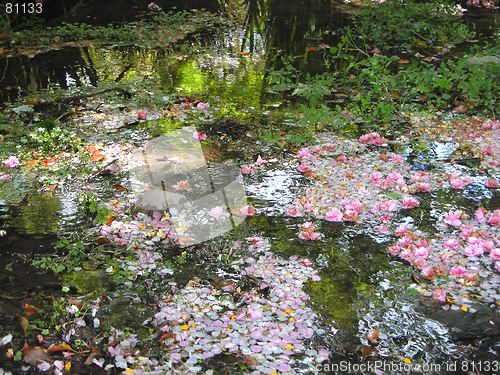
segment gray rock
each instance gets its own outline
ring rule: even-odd
[[[500,57],[494,56],[478,56],[476,57],[471,57],[466,59],[466,64],[472,66],[482,64],[490,64],[488,63],[500,64]]]

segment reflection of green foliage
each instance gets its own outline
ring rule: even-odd
[[[166,134],[179,128],[184,125],[183,121],[166,117],[167,118],[162,118],[156,121],[151,121],[145,122],[141,124],[140,128],[147,128],[151,133],[156,134]]]
[[[244,50],[245,46],[247,40],[249,40],[249,48],[250,52],[254,52],[255,42],[255,33],[261,33],[262,20],[265,19],[266,11],[266,0],[245,0],[243,5],[248,7],[247,9],[246,16],[244,21],[243,28],[245,32],[242,43],[242,50]]]
[[[16,173],[10,173],[9,179],[0,181],[0,202],[4,203],[13,204],[17,204],[22,201],[27,194],[35,189],[34,187],[35,183],[24,176]],[[3,170],[0,173],[3,174]]]
[[[61,210],[61,203],[59,199],[47,194],[42,195],[33,195],[28,198],[27,204],[19,207],[20,215],[11,219],[12,226],[25,229],[27,233],[42,234],[50,234],[58,232],[60,219],[54,214],[60,210]]]
[[[105,294],[108,286],[106,286],[107,282],[107,277],[103,276],[103,269],[96,269],[94,270],[86,270],[74,271],[70,274],[66,274],[61,276],[63,280],[77,288],[79,293],[86,294],[84,295],[91,294],[97,296]]]
[[[197,60],[190,60],[181,62],[179,67],[176,72],[176,77],[174,81],[175,86],[182,87],[182,93],[189,95],[200,95],[214,97],[218,98],[222,104],[220,115],[227,117],[233,116],[240,117],[241,115],[239,109],[243,107],[249,107],[260,108],[260,94],[262,89],[263,77],[262,68],[259,62],[249,61],[243,57],[238,60],[233,62],[239,65],[233,66],[224,66],[225,72],[224,78],[219,77],[219,69],[216,67],[208,71],[201,71]],[[222,61],[219,64],[230,64]],[[219,62],[211,62],[215,65]]]
[[[385,245],[376,243],[368,237],[362,236],[357,236],[344,243],[344,239],[332,240],[323,247],[321,252],[328,257],[328,266],[320,272],[321,281],[308,283],[307,288],[313,303],[323,307],[321,312],[331,317],[338,323],[344,325],[355,323],[358,318],[357,313],[358,305],[363,302],[363,296],[371,293],[381,272],[392,271],[392,266],[387,263],[387,255],[383,249]]]

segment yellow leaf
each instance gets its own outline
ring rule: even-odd
[[[124,372],[124,373],[129,374],[134,374],[134,370],[130,369],[126,369]]]
[[[467,306],[461,306],[461,310],[467,312],[468,310]]]
[[[410,364],[413,362],[408,358],[404,358],[403,361],[405,363]]]
[[[277,371],[275,369],[269,374],[272,375],[277,375]]]
[[[285,312],[289,313],[293,313],[296,311],[291,309],[286,309]]]
[[[294,346],[292,344],[288,344],[283,347],[286,349],[294,349]]]
[[[181,328],[184,330],[188,330],[189,328],[190,327],[186,324],[184,324],[184,326],[183,324]]]
[[[68,372],[70,370],[71,366],[71,362],[68,362],[65,364],[65,368]]]

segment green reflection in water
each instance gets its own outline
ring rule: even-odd
[[[65,274],[61,276],[61,279],[77,288],[79,293],[86,295],[97,296],[104,295],[108,294],[111,286],[108,275],[105,275],[102,269],[96,269],[94,270],[86,270],[74,271],[69,274]]]
[[[56,233],[60,228],[60,220],[56,213],[61,210],[62,205],[58,197],[53,196],[49,193],[45,193],[40,195],[35,195],[29,196],[17,206],[11,206],[12,211],[10,223],[10,226],[26,231],[26,233],[43,235]]]

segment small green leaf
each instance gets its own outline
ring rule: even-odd
[[[386,195],[391,198],[396,199],[400,199],[403,197],[399,194],[394,192],[387,192]]]

